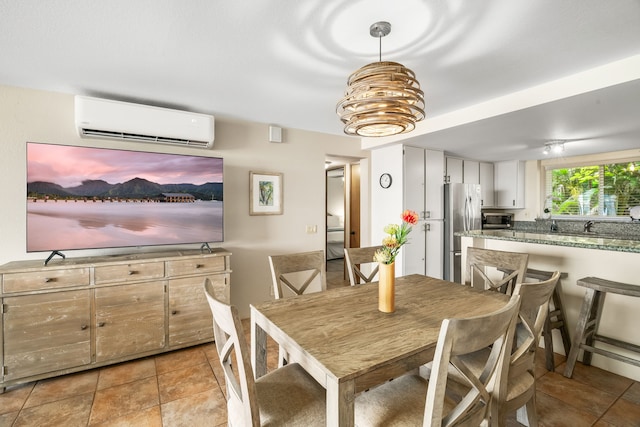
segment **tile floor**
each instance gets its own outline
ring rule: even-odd
[[[0,426],[66,426],[226,426],[226,408],[224,394],[224,381],[213,343],[89,371],[12,387],[0,396]],[[548,372],[544,366],[544,354],[542,350],[538,352],[537,369],[537,400],[540,425],[544,427],[579,427],[583,426],[610,427],[640,426],[640,383],[596,368],[577,364],[573,379],[563,377],[564,356],[556,355],[556,372]],[[328,270],[328,276],[334,286],[342,285],[332,280],[342,280],[332,265]],[[269,367],[276,366],[277,348],[271,341]],[[513,417],[508,421],[508,426],[519,426]],[[246,321],[245,332],[250,331]]]

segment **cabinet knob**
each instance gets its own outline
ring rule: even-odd
[[[86,330],[88,327],[88,325],[84,324],[82,325],[81,326],[81,330]]]
[[[55,282],[56,280],[56,278],[45,278],[44,281],[46,283]]]
[[[106,323],[107,322],[99,322],[98,325],[98,327],[104,327]]]
[[[138,271],[132,270],[131,269],[128,273],[128,275],[133,275],[138,274]]]
[[[198,269],[202,268],[205,266],[201,264],[196,264],[195,268]]]
[[[176,310],[172,310],[171,313],[173,315],[175,315],[179,312]]]

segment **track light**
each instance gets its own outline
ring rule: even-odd
[[[552,154],[552,153],[557,155],[563,152],[564,152],[564,142],[566,141],[551,141],[547,143],[546,142],[543,152],[546,155]]]

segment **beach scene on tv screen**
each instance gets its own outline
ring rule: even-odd
[[[223,162],[221,158],[201,156],[142,152],[36,143],[27,143],[27,252],[43,251],[219,242],[223,241]]]

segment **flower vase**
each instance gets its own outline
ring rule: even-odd
[[[379,311],[387,313],[394,312],[395,308],[395,263],[388,264],[380,263],[379,266],[379,303],[378,307]]]

